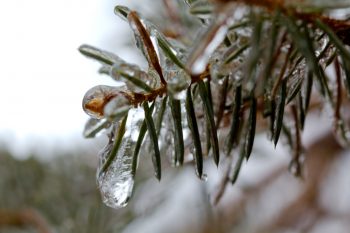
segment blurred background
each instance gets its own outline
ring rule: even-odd
[[[96,74],[100,65],[85,58],[76,49],[82,44],[89,44],[115,53],[124,59],[133,63],[144,65],[144,61],[133,45],[133,37],[127,24],[113,14],[114,5],[121,4],[140,11],[151,18],[160,17],[164,12],[162,0],[141,1],[133,0],[125,1],[69,0],[53,1],[35,0],[30,1],[16,0],[0,2],[0,27],[2,31],[0,39],[0,102],[1,106],[0,123],[0,233],[47,232],[125,232],[129,233],[198,232],[315,232],[350,232],[350,178],[347,174],[350,163],[349,152],[342,149],[336,142],[332,133],[329,114],[316,110],[307,120],[303,140],[305,148],[305,179],[296,178],[287,170],[291,152],[279,145],[276,150],[264,134],[256,139],[252,157],[248,164],[244,165],[237,185],[225,187],[223,178],[226,170],[224,161],[218,170],[210,161],[204,166],[209,179],[203,182],[196,177],[192,163],[180,168],[167,168],[160,184],[153,176],[150,161],[142,164],[138,173],[134,197],[126,208],[114,211],[102,204],[95,180],[97,161],[96,155],[105,143],[106,138],[89,140],[82,137],[82,131],[87,117],[81,107],[82,97],[90,87],[100,84],[112,84],[110,78]],[[223,191],[222,200],[214,204]]]

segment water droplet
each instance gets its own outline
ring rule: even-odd
[[[82,102],[83,108],[86,113],[93,118],[98,119],[102,119],[104,116],[104,108],[107,103],[112,99],[117,96],[121,95],[120,92],[124,90],[122,87],[114,87],[103,85],[98,85],[88,90],[85,95]]]

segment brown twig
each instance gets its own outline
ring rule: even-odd
[[[143,25],[136,12],[135,11],[131,11],[128,15],[128,20],[135,25],[136,28],[139,33],[143,43],[147,51],[147,54],[149,58],[149,61],[153,67],[157,72],[159,75],[162,84],[166,86],[166,82],[163,75],[161,66],[160,65],[157,54],[154,47],[149,34],[146,29]]]

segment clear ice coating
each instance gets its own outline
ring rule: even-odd
[[[160,133],[160,137],[158,138],[162,139],[159,143],[161,152],[166,155],[166,156],[170,162],[171,166],[175,167],[176,165],[175,150],[174,145],[174,124],[170,109],[169,108],[165,110],[165,111],[162,124],[162,129]]]
[[[115,143],[115,136],[112,132],[110,136],[111,138],[107,146],[100,152],[99,157],[100,164],[97,173],[97,181],[101,194],[103,202],[108,206],[117,209],[126,206],[132,194],[134,185],[134,180],[132,172],[133,154],[134,147],[136,142],[133,138],[133,134],[137,133],[141,114],[139,109],[132,109],[130,111],[126,125],[126,130],[120,146],[114,159],[108,168],[104,171],[101,171],[104,165],[113,152],[113,148]]]
[[[114,65],[114,66],[110,68],[109,75],[114,79],[118,81],[123,81],[126,85],[128,89],[128,90],[136,92],[146,91],[150,91],[150,89],[158,87],[159,83],[159,81],[158,83],[159,77],[154,75],[149,72],[148,73],[142,70],[136,65],[125,63],[121,63],[123,64]],[[138,81],[136,82],[132,82],[131,78],[132,79]],[[146,89],[142,86],[147,86],[147,88]]]
[[[124,90],[122,87],[114,87],[103,85],[99,85],[94,87],[87,91],[83,99],[82,105],[84,110],[87,114],[93,118],[98,119],[102,119],[104,116],[104,109],[106,105],[107,104],[114,98],[118,96],[122,96],[120,92]]]
[[[86,56],[93,59],[100,61],[102,64],[107,65],[119,64],[120,63],[124,61],[121,58],[114,54],[110,52],[102,50],[92,46],[88,45],[82,45],[79,47],[79,51]]]
[[[168,93],[174,97],[176,99],[184,100],[186,97],[186,89],[190,86],[191,82],[191,78],[187,73],[185,70],[181,69],[178,67],[173,63],[167,59],[168,63],[164,72],[164,76],[166,81],[167,81],[167,87]]]
[[[113,97],[109,102],[105,104],[103,111],[105,117],[109,120],[115,122],[119,121],[120,119],[126,115],[131,107],[131,106],[128,99],[127,99],[122,95],[118,95],[114,97]]]
[[[243,60],[242,58],[246,55],[243,53],[235,59],[234,60],[227,63],[222,61],[224,61],[233,53],[239,49],[239,41],[233,44],[228,50],[227,47],[223,45],[219,46],[211,56],[209,60],[210,67],[211,81],[214,83],[219,83],[223,82],[223,77],[228,76],[237,76],[239,77],[234,77],[234,79],[239,80],[243,77],[238,73],[242,71],[243,65]]]
[[[117,5],[114,10],[114,13],[122,19],[125,20],[127,19],[127,15],[130,13],[130,9],[127,7],[119,5]]]
[[[116,15],[117,15],[124,20],[128,21],[131,28],[133,30],[136,43],[136,45],[142,52],[145,57],[148,61],[150,64],[150,59],[148,53],[146,52],[147,50],[144,43],[142,39],[139,31],[136,24],[135,24],[134,20],[133,20],[129,17],[131,12],[132,12],[128,7],[117,5],[119,6],[116,6],[114,11]],[[144,28],[145,27],[147,30],[147,26],[148,22],[143,19],[138,15],[139,18]]]
[[[142,53],[147,60],[149,64],[152,64],[151,59],[148,54],[146,46],[143,41],[140,33],[137,27],[137,26],[134,21],[130,18],[129,17],[130,14],[129,13],[128,18],[129,24],[134,34],[135,42],[137,47]]]
[[[171,41],[167,40],[164,35],[157,30],[155,26],[149,23],[145,23],[150,34],[153,39],[155,47],[158,52],[158,56],[160,61],[161,66],[164,67],[163,71],[164,77],[167,83],[167,89],[169,94],[176,99],[185,99],[186,93],[186,89],[190,86],[191,82],[191,78],[187,72],[183,68],[179,67],[179,63],[183,63],[185,55],[183,50],[182,52],[182,45],[178,43],[174,45]],[[171,60],[160,47],[158,43],[158,39],[160,39],[166,43],[168,48],[174,56],[176,56],[179,61],[177,65],[174,61],[175,60]]]
[[[162,41],[168,41],[163,34],[153,24],[139,16],[142,24],[148,33],[153,46],[156,52],[157,56],[161,63],[162,67],[166,67],[163,71],[166,73],[164,75],[167,82],[167,88],[170,94],[175,98],[180,99],[185,98],[185,89],[190,85],[191,79],[187,73],[183,70],[178,67],[163,54],[158,43],[158,40],[161,39]],[[142,39],[139,31],[136,24],[132,19],[128,17],[131,11],[127,7],[121,6],[117,6],[115,9],[115,13],[124,19],[128,19],[131,28],[132,28],[136,42],[137,47],[141,50],[143,54],[150,64],[152,64],[151,58],[150,58],[143,40]],[[153,75],[157,72],[152,72],[152,68],[149,69],[148,76],[144,73],[140,72],[134,67],[128,67],[124,66],[122,67],[126,71],[143,81],[148,85],[154,88],[159,86],[159,76]],[[171,51],[178,59],[183,60],[184,55],[180,53],[181,47],[180,45],[174,45],[169,42],[167,42],[168,46]],[[117,77],[114,72],[111,75]]]
[[[88,138],[92,138],[99,134],[105,130],[110,127],[110,122],[109,122],[105,119],[99,119],[91,118],[86,122],[85,127],[83,133],[84,137]]]

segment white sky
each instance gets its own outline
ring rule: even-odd
[[[119,49],[125,39],[131,39],[127,24],[113,14],[113,9],[116,4],[120,3],[129,5],[136,1],[63,0],[56,1],[38,0],[13,0],[0,2],[0,104],[1,108],[0,121],[0,143],[7,142],[15,151],[24,150],[31,144],[51,144],[58,148],[62,144],[70,144],[72,139],[82,141],[82,131],[87,117],[81,107],[81,101],[86,90],[97,84],[111,84],[110,80],[97,74],[98,64],[82,56],[76,49],[82,44],[86,43],[116,52],[120,56],[127,60],[133,59],[133,53],[128,53],[126,49]]]

